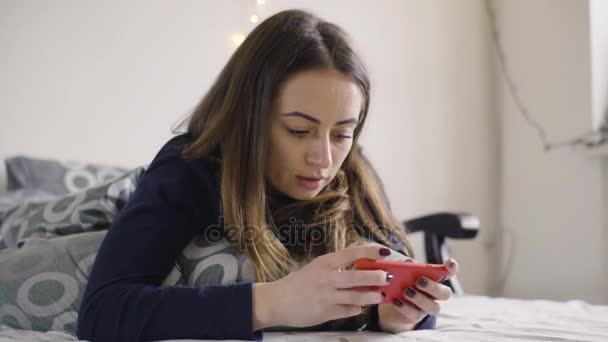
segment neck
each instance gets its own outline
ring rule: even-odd
[[[277,189],[273,186],[267,182],[266,189],[266,193],[267,201],[272,212],[273,212],[280,208],[293,203],[297,202],[297,200],[290,197]]]

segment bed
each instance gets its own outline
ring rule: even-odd
[[[129,170],[110,166],[37,159],[20,156],[7,159],[7,190],[0,193],[0,341],[78,341],[74,334],[80,297],[97,250],[116,213],[122,208],[137,185],[138,180],[145,170],[145,166]],[[517,341],[608,341],[608,306],[594,305],[581,301],[558,302],[554,301],[494,298],[461,294],[444,303],[435,330],[412,331],[396,335],[368,332],[267,332],[263,335],[267,341]],[[192,256],[183,259],[180,270],[200,264],[202,256],[196,256],[196,244],[186,251]],[[238,270],[234,272],[236,281],[244,279],[245,265],[241,260],[235,260]],[[179,284],[183,276],[171,273],[167,278],[167,284]],[[206,272],[207,280],[219,276]],[[199,281],[206,281],[202,278],[187,277]]]
[[[538,300],[523,300],[466,295],[453,298],[444,303],[442,311],[438,316],[436,329],[401,333],[396,335],[370,332],[269,332],[264,334],[264,341],[290,342],[303,341],[334,341],[339,342],[380,341],[384,342],[399,341],[418,341],[422,342],[443,341],[596,341],[608,341],[608,306],[591,305],[581,301],[562,302]],[[63,332],[38,332],[14,329],[3,325],[0,329],[0,340],[45,341],[78,341],[77,338]]]

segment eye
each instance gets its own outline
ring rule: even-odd
[[[347,135],[343,134],[338,134],[334,137],[340,142],[344,142],[349,139],[352,139],[352,136]]]
[[[289,128],[287,129],[289,133],[298,137],[301,137],[310,132],[307,130],[297,130],[289,129]]]

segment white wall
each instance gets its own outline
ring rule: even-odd
[[[386,184],[397,216],[404,218],[440,210],[469,211],[481,216],[483,230],[476,241],[453,243],[453,253],[462,265],[460,278],[468,293],[491,293],[496,246],[493,238],[498,216],[498,120],[491,109],[493,80],[486,23],[481,0],[443,1],[348,1],[268,1],[258,8],[253,1],[81,1],[3,0],[0,5],[0,48],[7,53],[0,54],[0,116],[0,158],[17,153],[60,158],[87,160],[133,166],[148,162],[169,136],[169,127],[191,108],[205,92],[232,51],[228,35],[234,32],[250,30],[249,15],[256,10],[262,18],[287,7],[305,7],[342,26],[352,35],[371,72],[373,92],[370,120],[363,141]]]
[[[602,0],[589,0],[590,33],[591,41],[591,60],[592,70],[591,74],[592,86],[592,101],[593,127],[600,127],[604,118],[608,119],[608,21],[606,18],[608,15],[608,1]]]
[[[591,59],[592,69],[591,73],[592,85],[592,101],[593,127],[598,127],[603,124],[608,124],[608,19],[608,1],[602,0],[590,0],[589,4],[591,43]],[[604,156],[602,162],[602,205],[601,209],[603,212],[603,245],[604,254],[600,260],[608,260],[608,156]],[[604,263],[604,278],[608,284],[608,264]],[[608,301],[608,294],[605,294],[606,301]],[[604,290],[608,293],[608,285]]]
[[[2,120],[0,131],[0,158],[16,153],[89,160],[134,166],[148,162],[170,135],[169,128],[175,121],[192,108],[210,84],[233,50],[226,37],[229,32],[240,30],[244,20],[238,17],[238,4],[233,1],[220,6],[215,2],[181,1],[179,5],[162,1],[37,1],[3,0],[0,4],[0,75],[0,113]]]
[[[581,150],[566,148],[544,153],[535,130],[528,125],[517,110],[502,79],[498,89],[502,131],[502,158],[501,227],[512,231],[514,236],[513,265],[504,287],[504,295],[513,297],[561,299],[579,298],[598,303],[608,303],[608,280],[606,276],[606,242],[603,224],[602,179],[600,161],[588,159]],[[565,0],[511,0],[496,2],[499,27],[512,77],[518,85],[518,92],[532,114],[546,130],[549,140],[564,140],[590,130],[592,126],[592,90],[589,27],[589,9],[587,1]]]

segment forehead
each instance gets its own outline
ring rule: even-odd
[[[279,114],[298,111],[317,117],[323,122],[332,122],[353,117],[358,118],[362,105],[363,99],[361,91],[357,84],[349,77],[334,69],[320,69],[300,72],[293,75],[281,85],[276,102],[276,107]]]

